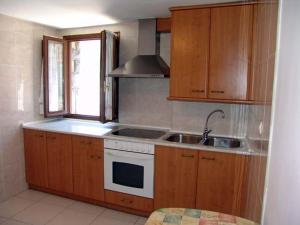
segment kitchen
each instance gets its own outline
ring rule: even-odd
[[[294,224],[299,214],[286,218],[295,208],[286,206],[279,214],[277,206],[286,200],[274,198],[288,176],[282,174],[291,174],[294,163],[281,166],[279,159],[293,157],[288,151],[284,157],[276,151],[286,131],[291,139],[298,132],[287,132],[296,125],[285,118],[283,125],[280,117],[297,110],[297,106],[281,99],[288,93],[290,99],[296,98],[297,88],[291,89],[296,93],[293,97],[281,86],[287,82],[293,83],[293,73],[298,67],[294,65],[294,70],[283,70],[285,63],[292,63],[293,59],[285,61],[278,46],[284,45],[291,49],[281,30],[297,33],[297,29],[290,31],[288,11],[299,9],[299,4],[290,1],[249,1],[228,3],[204,1],[178,2],[178,4],[168,2],[161,15],[143,5],[144,13],[151,11],[155,16],[135,15],[139,18],[104,26],[87,26],[78,22],[70,28],[61,28],[57,25],[47,26],[33,23],[7,16],[1,15],[2,46],[1,65],[1,97],[0,224],[19,224],[75,223],[88,218],[84,224],[110,224],[114,223],[143,224],[154,210],[161,208],[186,208],[206,210],[242,217],[259,224],[279,224],[284,218]],[[112,51],[111,71],[101,69],[100,82],[87,82],[87,86],[79,86],[91,93],[94,83],[105,84],[108,91],[101,90],[100,100],[96,98],[98,105],[85,104],[94,99],[90,95],[82,101],[71,104],[77,96],[75,91],[67,94],[70,105],[60,103],[63,113],[88,109],[102,112],[97,120],[108,121],[104,124],[91,120],[87,120],[73,112],[63,118],[51,118],[51,98],[56,95],[47,95],[47,91],[54,90],[41,77],[41,72],[51,77],[51,70],[45,60],[45,48],[51,53],[50,45],[68,42],[73,54],[77,49],[76,43],[88,40],[106,39],[106,45],[97,45],[97,49],[101,48],[101,58],[109,58],[102,53]],[[75,77],[78,69],[91,68],[88,62],[76,65],[77,58],[70,53],[72,69],[66,73]],[[44,64],[42,69],[42,40],[44,35]],[[93,208],[97,213],[85,215],[87,209]],[[145,59],[136,55],[152,55],[151,59]],[[285,143],[284,149],[289,144],[297,149],[294,142]],[[279,99],[281,104],[289,104],[289,107],[279,107]],[[292,80],[286,80],[280,76],[288,76]],[[286,198],[298,199],[287,194]],[[100,53],[90,48],[89,52]],[[296,183],[289,188],[297,188]],[[43,113],[49,117],[44,119]],[[76,215],[80,211],[82,217]],[[2,6],[11,6],[7,3]]]

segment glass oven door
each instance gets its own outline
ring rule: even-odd
[[[105,173],[104,177],[105,179],[104,185],[105,189],[110,190],[131,194],[144,197],[153,198],[153,188],[154,166],[154,155],[150,155],[146,154],[131,152],[121,151],[113,149],[104,149],[104,169]]]

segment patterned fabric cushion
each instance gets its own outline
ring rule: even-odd
[[[145,225],[258,225],[251,221],[238,217],[226,214],[215,212],[202,210],[182,208],[163,208],[153,212],[147,221]]]

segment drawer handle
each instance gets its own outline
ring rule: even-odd
[[[44,138],[44,135],[42,134],[38,134],[40,135],[36,135],[36,137],[43,138]]]
[[[224,94],[226,92],[224,91],[220,91],[212,90],[211,93]]]
[[[90,155],[90,158],[93,159],[95,158],[95,155]]]
[[[187,158],[194,158],[195,156],[191,154],[183,154],[180,156]]]
[[[191,92],[194,93],[204,93],[204,90],[192,89]]]
[[[84,141],[80,141],[80,144],[86,144],[86,142]]]
[[[216,159],[213,157],[203,157],[200,159],[213,161]]]

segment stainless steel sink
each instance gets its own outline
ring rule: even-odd
[[[203,145],[215,147],[228,148],[238,148],[243,146],[241,146],[241,142],[239,139],[223,137],[208,137],[207,141],[204,143],[201,142],[203,136],[199,135],[185,134],[179,133],[176,133],[172,134],[164,139],[167,141],[179,143]]]
[[[183,134],[179,133],[174,133],[176,134],[172,134],[166,138],[167,141],[180,143],[191,144],[200,144],[200,142],[202,138],[202,136],[198,135]]]
[[[233,138],[219,137],[209,137],[205,143],[202,144],[204,145],[216,147],[227,148],[237,148],[241,147],[241,141],[238,139]]]

